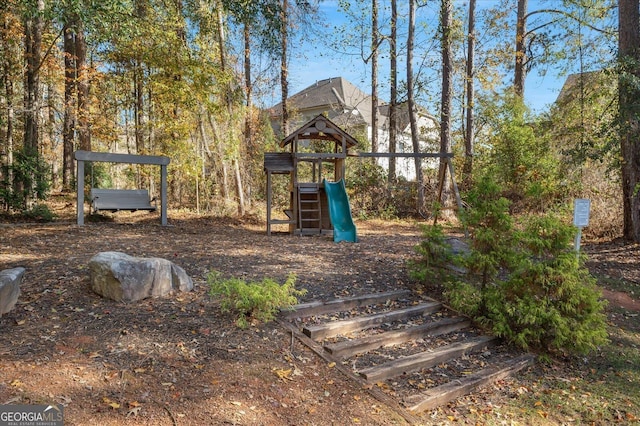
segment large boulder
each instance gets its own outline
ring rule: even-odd
[[[174,291],[191,291],[193,287],[193,282],[183,269],[172,262],[161,258],[149,258],[133,257],[121,252],[101,252],[94,256],[89,263],[92,290],[107,298],[118,301],[135,301],[150,297],[162,297]]]
[[[20,286],[26,268],[19,267],[0,271],[0,316],[12,310],[17,302],[20,291]]]

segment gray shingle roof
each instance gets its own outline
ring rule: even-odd
[[[288,99],[289,106],[301,113],[309,109],[316,109],[321,106],[325,107],[329,110],[345,112],[349,112],[354,109],[357,109],[367,123],[371,123],[371,96],[367,95],[354,85],[347,80],[341,77],[336,77],[318,81],[312,85],[295,94]],[[280,116],[282,113],[282,104],[278,103],[269,109],[270,116]]]

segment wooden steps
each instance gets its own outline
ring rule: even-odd
[[[487,337],[483,336],[462,342],[447,345],[432,352],[422,352],[397,359],[378,366],[367,368],[360,371],[359,374],[369,382],[373,383],[393,377],[408,373],[413,372],[439,364],[461,356],[471,351],[480,350],[485,348],[491,344],[495,343],[495,339],[491,337]]]
[[[384,384],[380,389],[393,389],[389,393],[405,411],[405,418],[436,407],[517,372],[533,363],[533,356],[519,353],[503,345],[499,339],[484,335],[473,329],[468,319],[457,315],[437,301],[420,297],[407,290],[396,290],[387,292],[325,301],[310,302],[295,306],[293,311],[282,312],[282,317],[287,319],[291,330],[296,330],[299,340],[316,350],[323,348],[322,358],[334,360],[342,366],[341,370],[350,372],[350,376],[359,383]],[[442,366],[458,365],[468,365],[449,381],[433,380],[428,376]],[[433,387],[419,390],[406,386],[401,389],[394,389],[409,378],[424,378],[424,382],[434,383]]]
[[[346,340],[341,342],[325,344],[325,349],[335,357],[341,359],[348,358],[352,356],[385,346],[390,346],[419,338],[427,335],[434,336],[444,334],[470,326],[470,321],[463,318],[446,318],[436,323],[428,323],[396,331],[389,331],[369,337],[351,340]]]
[[[437,302],[430,302],[402,309],[395,310],[379,314],[364,316],[348,320],[334,321],[315,326],[305,327],[302,333],[315,340],[320,340],[342,334],[347,334],[354,331],[358,331],[367,329],[383,323],[395,321],[404,320],[418,315],[422,315],[434,312],[441,308],[441,304]]]
[[[299,318],[330,313],[343,311],[374,304],[397,300],[403,297],[410,297],[411,291],[405,289],[392,291],[347,298],[334,299],[329,301],[317,301],[305,303],[297,305],[291,310],[285,311],[282,313],[285,318]]]
[[[433,388],[423,393],[414,395],[406,398],[404,402],[408,409],[413,412],[424,411],[446,403],[454,399],[470,393],[474,390],[481,386],[490,384],[514,374],[526,367],[532,365],[535,360],[533,355],[529,354],[525,354],[504,362],[498,363],[492,367],[484,369],[470,375],[463,379],[459,379]]]

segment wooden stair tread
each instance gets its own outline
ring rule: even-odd
[[[438,302],[429,302],[397,310],[345,320],[332,322],[303,328],[303,333],[314,340],[320,340],[325,338],[347,333],[354,331],[367,329],[386,322],[390,322],[409,318],[415,316],[427,314],[438,310],[443,306]]]
[[[372,337],[367,337],[359,339],[347,340],[340,342],[331,344],[327,344],[323,347],[335,357],[341,359],[347,358],[352,356],[385,346],[390,346],[416,339],[426,335],[434,336],[448,333],[468,327],[471,323],[468,319],[460,317],[446,318],[435,322],[431,322],[417,326],[409,327],[405,329],[385,332]]]
[[[269,223],[274,224],[291,224],[295,223],[295,220],[289,219],[271,219],[269,222]]]
[[[416,354],[401,358],[376,366],[367,368],[359,371],[359,374],[369,382],[377,382],[392,377],[430,367],[460,356],[466,353],[481,349],[489,345],[497,342],[498,338],[487,336],[482,336],[456,343],[448,345],[431,352],[421,352]]]
[[[292,311],[284,313],[286,318],[306,317],[349,310],[353,308],[365,306],[383,302],[389,300],[396,300],[402,297],[405,297],[411,294],[410,290],[403,289],[391,291],[330,300],[325,302],[321,301],[314,301],[296,305],[292,307]]]
[[[524,354],[520,356],[487,368],[472,374],[462,379],[458,379],[433,388],[419,394],[410,396],[404,399],[405,404],[411,412],[415,412],[429,410],[461,396],[465,395],[482,386],[500,380],[513,374],[528,366],[533,364],[535,357],[531,354]]]

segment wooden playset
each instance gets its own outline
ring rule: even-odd
[[[331,214],[323,181],[338,182],[345,177],[345,160],[349,153],[349,149],[357,146],[357,141],[325,116],[318,115],[282,140],[280,144],[281,148],[288,147],[290,151],[265,153],[264,160],[264,169],[267,176],[267,234],[271,235],[273,225],[289,224],[289,233],[296,235],[328,234],[333,233]],[[273,190],[273,175],[289,175],[288,187],[290,198],[290,207],[284,210],[285,217],[276,217],[272,214]],[[350,210],[342,213],[350,215]]]

